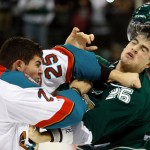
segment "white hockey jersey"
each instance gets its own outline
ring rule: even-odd
[[[43,64],[44,69],[43,84],[49,91],[37,86],[26,78],[21,72],[11,72],[2,66],[0,66],[0,78],[3,80],[0,80],[0,139],[0,150],[21,150],[26,149],[26,146],[28,146],[28,128],[28,124],[35,125],[40,128],[47,128],[52,129],[57,128],[61,128],[78,123],[82,118],[87,109],[87,105],[82,101],[82,97],[79,96],[75,91],[71,89],[61,92],[57,97],[53,97],[50,93],[61,84],[65,82],[69,82],[73,76],[80,78],[88,79],[93,80],[98,80],[100,76],[100,68],[94,54],[88,52],[84,52],[70,45],[63,47],[61,46],[53,48],[56,50],[49,50],[44,52],[46,52],[43,58]]]

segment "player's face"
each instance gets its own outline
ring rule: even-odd
[[[130,42],[129,43],[124,49],[121,55],[121,59],[120,62],[122,65],[124,69],[123,70],[127,71],[140,73],[141,72],[146,68],[149,68],[150,66],[150,38],[145,37],[147,36],[142,35],[138,35],[137,37]]]
[[[24,65],[24,67],[22,67],[21,71],[25,73],[26,74],[27,74],[38,83],[39,83],[39,82],[41,78],[42,73],[43,73],[41,65],[41,61],[42,62],[40,57],[36,56],[34,56],[32,60],[31,59],[28,65]]]

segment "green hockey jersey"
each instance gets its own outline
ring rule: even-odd
[[[98,149],[98,147],[95,149],[106,150],[123,150],[134,149],[132,150],[138,149],[142,150],[143,149],[150,150],[150,82],[148,77],[145,71],[140,74],[140,80],[143,88],[137,89],[133,88],[129,88],[122,86],[115,82],[109,83],[106,84],[103,90],[102,94],[98,94],[98,92],[93,92],[89,95],[91,99],[94,99],[95,104],[95,108],[87,112],[84,117],[83,120],[87,128],[91,131],[93,135],[93,139],[92,143],[95,145],[102,144]],[[102,58],[97,56],[98,61],[110,67],[116,67]],[[104,146],[103,144],[108,143]]]

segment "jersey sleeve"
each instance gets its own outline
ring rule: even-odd
[[[93,81],[93,88],[98,89],[101,87],[99,86],[103,84],[101,83],[106,83],[108,80],[111,70],[109,67],[109,66],[111,63],[102,57],[98,55],[96,55],[96,58],[98,62],[101,67],[101,74],[100,78],[96,81]]]
[[[60,85],[71,80],[72,74],[73,69],[74,59],[73,55],[65,49],[61,47],[58,47],[58,48],[47,50],[43,50],[43,60],[42,67],[43,71],[42,80],[42,86],[46,88],[49,92],[50,93],[54,91]],[[59,50],[60,49],[62,50]]]
[[[18,86],[14,85],[11,84],[4,81],[0,80],[0,100],[3,105],[2,107],[1,105],[1,114],[5,114],[1,119],[9,122],[24,123],[28,124],[35,125],[38,127],[43,128],[48,126],[54,128],[60,128],[78,123],[82,118],[87,109],[86,105],[80,96],[74,91],[70,89],[64,92],[69,93],[67,97],[64,97],[63,91],[62,94],[56,97],[54,97],[48,93],[47,92],[46,90],[40,87],[36,87],[22,88]],[[64,122],[62,123],[57,124],[59,123],[58,122]]]
[[[101,66],[99,65],[94,53],[79,49],[71,45],[65,45],[61,46],[57,46],[50,50],[43,50],[43,64],[42,66],[44,71],[42,79],[42,86],[46,87],[50,92],[54,91],[58,86],[66,82],[68,82],[73,78],[71,77],[75,77],[79,79],[86,79],[94,81],[99,79],[101,74]]]
[[[101,67],[99,65],[95,55],[93,52],[91,52],[84,50],[79,49],[71,45],[67,44],[62,46],[65,48],[73,54],[75,60],[74,65],[73,75],[80,79],[85,79],[95,81],[93,80],[98,80],[101,74]]]

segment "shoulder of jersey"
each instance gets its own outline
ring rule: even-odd
[[[2,74],[1,79],[9,83],[14,84],[23,88],[33,87],[37,87],[39,86],[32,78],[27,75],[24,74],[24,73],[16,71],[11,71],[13,72],[6,72]]]

